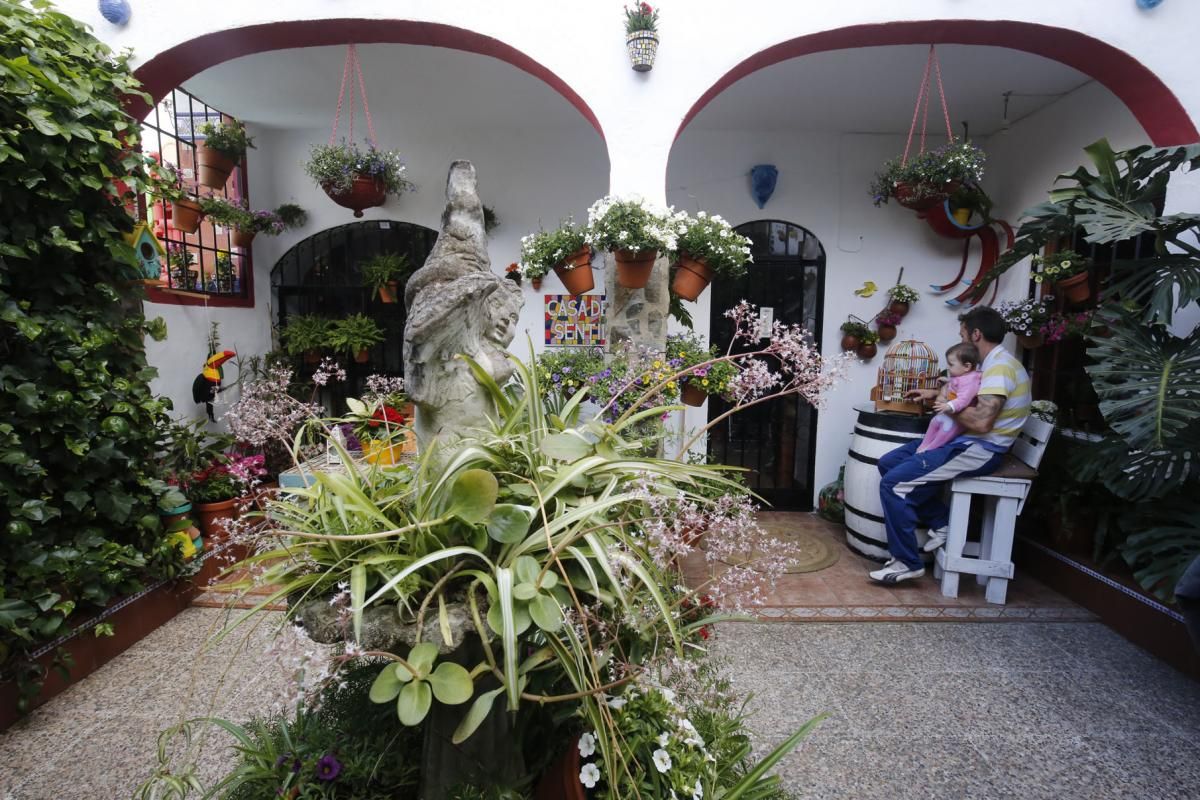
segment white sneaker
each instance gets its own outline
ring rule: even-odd
[[[948,526],[936,529],[932,529],[928,531],[928,539],[922,548],[926,552],[932,552],[943,546],[947,540],[948,532]]]
[[[925,575],[925,568],[912,569],[906,564],[896,559],[892,559],[880,569],[868,573],[871,579],[878,582],[891,585],[901,581],[919,578]]]

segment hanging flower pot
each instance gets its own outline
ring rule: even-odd
[[[1024,349],[1029,350],[1039,348],[1044,342],[1044,338],[1041,333],[1029,335],[1023,334],[1016,334],[1017,343]]]
[[[841,349],[844,351],[852,351],[857,349],[861,342],[858,336],[851,334],[845,334],[841,341]]]
[[[877,354],[877,344],[873,343],[860,343],[856,349],[856,353],[861,360],[868,361],[874,358]]]
[[[689,301],[695,301],[711,282],[714,276],[713,270],[708,267],[706,259],[697,259],[682,251],[679,255],[678,266],[672,284],[672,290],[680,297]]]
[[[689,406],[698,407],[703,405],[709,395],[701,388],[693,385],[689,382],[683,382],[681,396],[684,403]]]
[[[592,290],[595,284],[591,264],[591,252],[590,247],[584,246],[554,266],[555,273],[563,283],[569,293],[574,296],[580,295]]]
[[[633,70],[640,72],[646,72],[652,69],[655,61],[659,39],[656,33],[652,31],[636,31],[627,35],[627,49]]]
[[[323,184],[322,188],[334,203],[353,210],[355,217],[363,217],[363,209],[381,206],[385,203],[387,196],[386,185],[382,179],[368,176],[354,176],[351,187],[347,190],[339,190]]]
[[[878,325],[877,331],[879,338],[879,340],[886,343],[891,341],[897,336],[897,328],[891,324],[882,323]]]
[[[961,187],[961,181],[950,181],[939,185],[923,183],[919,184],[904,182],[898,182],[895,187],[894,196],[900,205],[911,210],[926,211],[942,204],[951,195]]]
[[[1055,284],[1058,289],[1068,302],[1075,304],[1085,303],[1090,299],[1091,291],[1089,280],[1089,273],[1085,271],[1077,274]]]
[[[186,233],[193,233],[198,230],[203,214],[200,203],[193,199],[186,196],[172,202],[171,224],[174,229]]]
[[[218,189],[223,189],[238,162],[221,151],[211,148],[204,142],[199,142],[196,147],[196,156],[198,179],[199,183],[207,187]]]
[[[256,231],[245,231],[238,229],[234,229],[231,236],[233,245],[236,247],[247,250],[250,249],[252,243],[256,235]]]
[[[657,249],[646,249],[637,251],[623,250],[617,250],[614,254],[616,265],[616,279],[619,286],[631,289],[643,288],[648,284],[657,255]]]
[[[390,280],[383,285],[378,287],[378,293],[381,302],[385,304],[396,304],[398,296],[398,281]]]
[[[531,278],[531,284],[532,288],[536,291],[540,291],[542,286],[543,278],[539,276],[537,277]]]
[[[355,353],[354,359],[356,363],[364,364],[369,362],[370,358],[370,354],[369,349],[363,348]]]
[[[889,304],[888,309],[888,313],[902,317],[906,316],[910,310],[910,305],[908,302],[898,301],[894,301]]]

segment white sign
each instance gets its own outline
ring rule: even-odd
[[[759,330],[761,338],[765,338],[770,335],[774,320],[773,307],[761,307],[759,315]]]

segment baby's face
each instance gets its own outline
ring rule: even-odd
[[[948,358],[948,372],[953,377],[959,377],[973,370],[973,366],[964,365],[959,359],[957,355],[950,355]]]

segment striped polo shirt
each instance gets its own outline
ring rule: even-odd
[[[1031,406],[1031,396],[1030,377],[1020,362],[1002,346],[996,346],[983,361],[981,368],[983,374],[978,395],[997,395],[1006,399],[990,433],[980,435],[967,434],[959,438],[982,446],[995,452],[1007,452],[1017,438],[1030,412]]]

